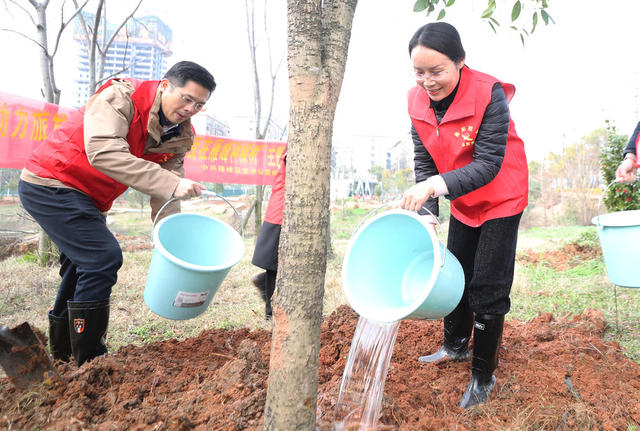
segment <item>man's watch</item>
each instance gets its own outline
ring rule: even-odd
[[[632,153],[628,153],[624,156],[623,161],[624,161],[628,159],[633,159],[634,163],[636,160],[636,156]]]

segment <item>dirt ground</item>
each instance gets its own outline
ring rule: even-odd
[[[527,322],[508,321],[505,327],[496,387],[489,403],[466,411],[456,407],[469,379],[469,363],[422,364],[417,361],[418,356],[436,350],[442,341],[440,321],[405,321],[401,323],[386,383],[381,422],[380,429],[419,430],[575,429],[632,430],[640,425],[640,366],[625,357],[617,343],[602,342],[605,320],[599,311],[588,309],[581,315],[556,319],[548,313]],[[78,368],[72,365],[60,365],[63,382],[42,385],[27,392],[18,392],[6,379],[0,381],[0,428],[15,430],[260,430],[266,393],[271,334],[267,330],[206,330],[197,337],[182,341],[170,340],[142,346],[127,346]],[[330,430],[342,376],[358,317],[348,306],[342,306],[322,324],[317,417],[319,430]]]
[[[386,382],[379,430],[627,430],[640,430],[640,365],[626,358],[618,343],[602,341],[607,322],[599,310],[587,309],[580,315],[555,317],[545,313],[527,322],[508,320],[505,326],[499,366],[496,372],[498,383],[488,403],[465,411],[456,406],[470,377],[470,363],[421,364],[417,357],[435,351],[442,343],[442,321],[401,321]],[[23,391],[17,391],[7,379],[0,379],[0,429],[17,430],[260,430],[265,402],[270,348],[270,331],[231,330],[215,329],[182,341],[170,340],[139,346],[126,346],[79,368],[69,364],[58,365],[62,380]],[[358,316],[347,306],[342,306],[322,324],[317,415],[319,431],[331,430],[340,385]],[[592,248],[581,249],[572,244],[559,251],[522,253],[518,258],[524,264],[542,263],[562,270],[594,256]],[[134,249],[145,246],[132,238],[120,238]]]

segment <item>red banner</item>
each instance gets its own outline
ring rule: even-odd
[[[197,135],[192,148],[185,158],[185,176],[193,180],[203,182],[266,185],[271,185],[276,174],[280,157],[286,148],[287,142],[249,141],[223,137]],[[22,169],[31,151],[65,122],[71,109],[48,103],[0,92],[0,168]]]

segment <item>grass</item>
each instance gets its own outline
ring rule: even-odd
[[[207,310],[197,318],[181,321],[167,320],[152,313],[145,304],[143,298],[146,276],[152,254],[151,249],[124,253],[124,263],[113,291],[109,335],[109,344],[112,350],[128,344],[142,344],[170,338],[182,339],[199,335],[201,331],[212,328],[238,328],[242,327],[270,329],[272,324],[264,319],[264,305],[257,291],[250,283],[251,277],[261,271],[250,263],[254,245],[254,238],[249,231],[245,239],[245,253],[242,259],[228,274]],[[640,331],[640,289],[615,287],[608,281],[602,257],[581,263],[569,270],[559,271],[542,263],[535,265],[517,264],[512,294],[512,308],[506,319],[528,320],[542,313],[552,313],[558,316],[569,314],[581,314],[585,308],[601,309],[609,325],[605,338],[620,343],[628,357],[640,363],[640,339],[636,336]],[[47,311],[55,298],[58,281],[57,266],[39,267],[31,254],[16,256],[0,261],[0,291],[4,293],[0,305],[0,323],[12,326],[27,320],[46,333],[48,328]],[[328,315],[346,300],[342,291],[342,261],[350,238],[361,220],[372,209],[339,207],[332,212],[332,228],[334,257],[327,262],[323,315]],[[570,242],[583,242],[599,248],[594,226],[574,226],[568,227],[534,228],[520,231],[518,251],[557,249]],[[138,212],[111,214],[110,226],[122,235],[139,234],[150,237],[151,225],[148,213],[140,219]],[[204,208],[211,214],[232,222],[232,212]],[[443,228],[446,234],[446,222]]]

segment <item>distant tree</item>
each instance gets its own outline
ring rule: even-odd
[[[144,213],[144,207],[149,204],[150,198],[147,194],[138,191],[130,188],[127,192],[126,199],[131,205],[135,207],[139,207],[140,211],[139,216],[143,219]]]
[[[252,72],[254,95],[254,108],[255,138],[259,140],[264,139],[271,123],[275,96],[276,77],[284,59],[284,54],[275,65],[272,56],[271,44],[267,21],[267,15],[268,9],[266,0],[263,0],[262,8],[263,16],[263,30],[258,38],[256,34],[255,14],[256,9],[255,0],[245,0],[245,7],[247,26],[247,31]],[[263,119],[263,104],[265,100],[261,91],[260,75],[261,71],[258,65],[259,44],[263,46],[268,59],[269,77],[269,97],[267,101],[267,114]],[[256,185],[256,191],[255,198],[243,222],[244,227],[252,213],[255,213],[255,226],[256,238],[262,224],[262,209],[264,190],[264,185]],[[261,39],[264,43],[258,43]]]
[[[606,140],[602,146],[600,160],[600,168],[605,187],[608,187],[604,196],[603,202],[607,210],[611,212],[640,209],[640,189],[638,182],[630,183],[614,183],[616,178],[615,172],[622,160],[623,155],[623,151],[628,141],[628,136],[618,134],[615,127],[607,121],[606,134]]]
[[[597,200],[599,173],[599,160],[600,148],[605,139],[605,129],[599,129],[582,138],[578,142],[566,146],[561,153],[550,153],[546,159],[549,163],[549,172],[553,180],[552,188],[561,194],[566,209],[563,218],[567,222],[588,225],[597,209]]]
[[[380,182],[382,179],[383,172],[385,171],[385,168],[381,166],[374,166],[369,169],[369,173],[374,176],[375,176],[377,181]]]

